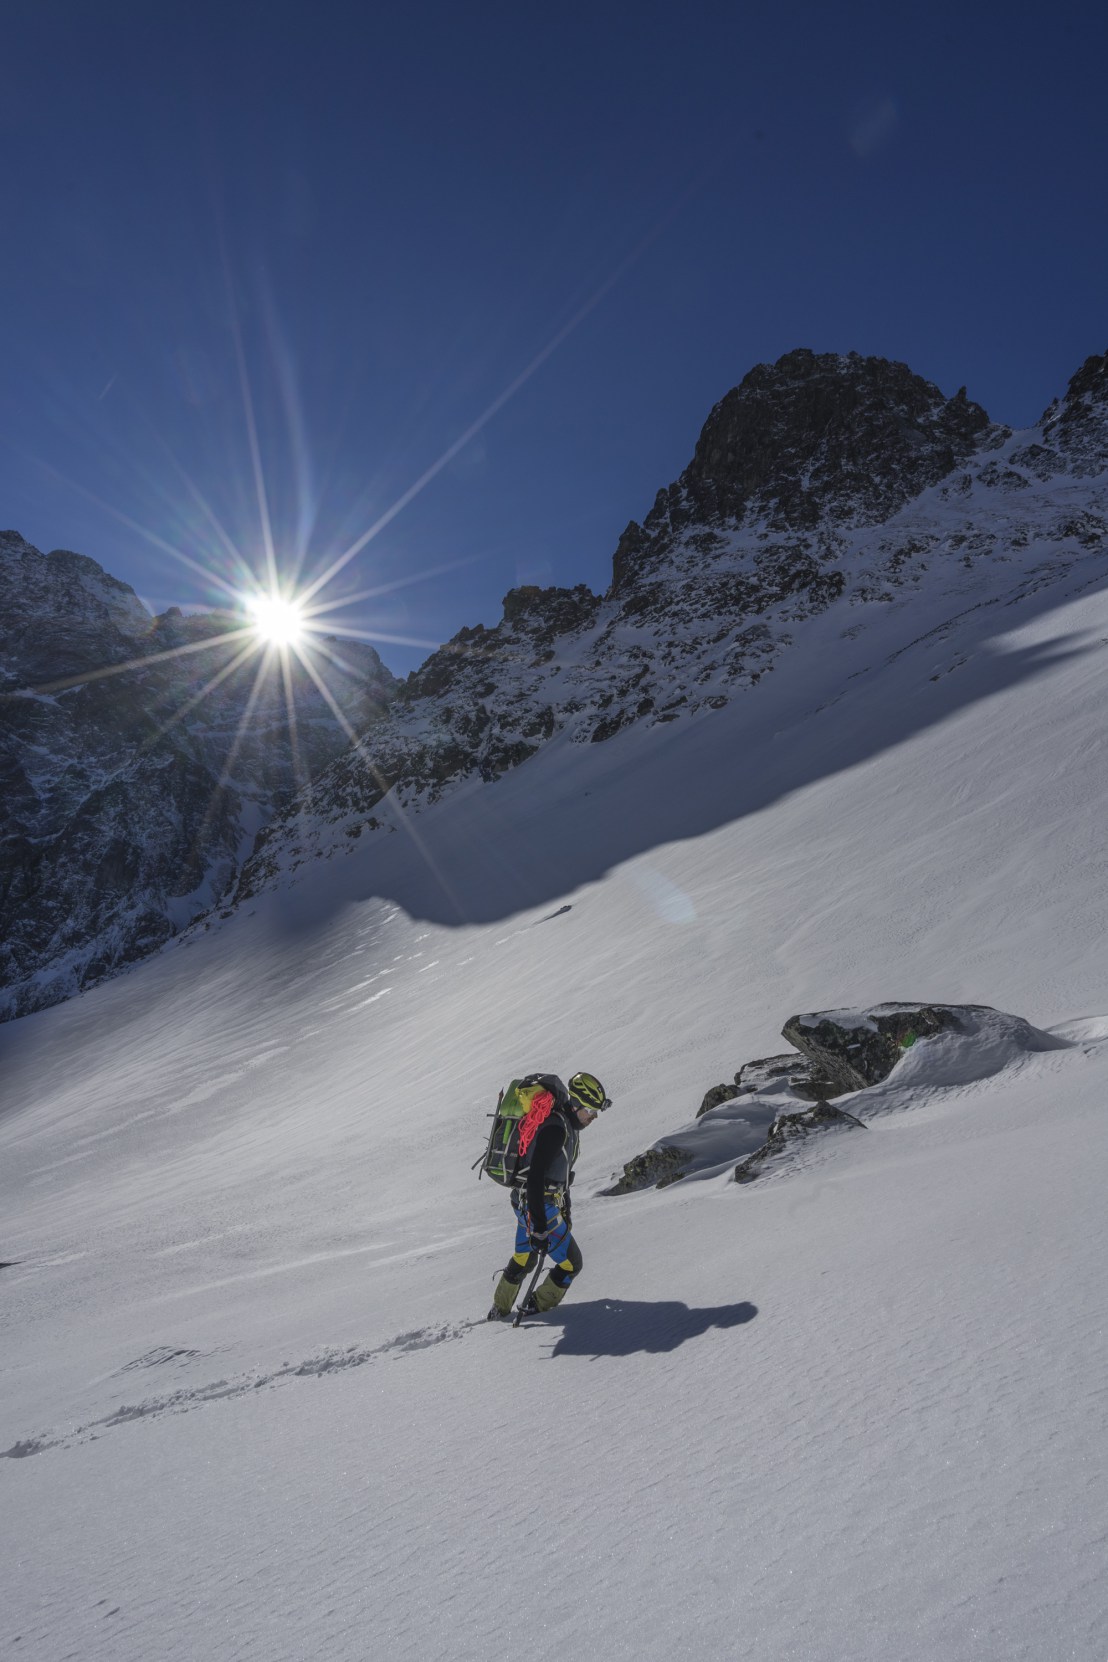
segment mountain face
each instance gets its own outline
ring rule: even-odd
[[[710,413],[688,467],[618,541],[609,591],[523,587],[508,593],[498,626],[465,628],[410,676],[363,744],[332,763],[307,800],[263,831],[235,889],[240,901],[313,858],[336,852],[389,821],[374,811],[388,792],[407,812],[433,802],[468,779],[493,780],[558,736],[571,743],[601,743],[634,724],[646,727],[687,719],[740,698],[757,700],[759,685],[802,647],[811,621],[836,608],[845,638],[864,627],[868,609],[929,598],[948,614],[1051,581],[1104,545],[1108,511],[1108,355],[1088,359],[1036,428],[1018,434],[995,423],[961,391],[950,399],[899,363],[801,350],[753,370]]]
[[[151,616],[131,590],[83,556],[59,550],[45,558],[12,532],[0,541],[0,1019],[55,1002],[153,950],[216,904],[231,905],[289,876],[302,862],[342,853],[394,828],[390,804],[415,812],[468,782],[494,781],[550,743],[601,744],[623,731],[700,718],[737,699],[755,716],[765,680],[826,646],[829,616],[844,642],[864,631],[875,610],[909,606],[938,621],[1050,587],[1079,561],[1097,562],[1108,528],[1108,354],[1089,358],[1035,428],[1020,433],[996,424],[961,391],[950,398],[897,362],[798,350],[754,370],[711,411],[687,468],[618,539],[610,589],[519,587],[508,594],[497,626],[464,628],[400,684],[370,648],[344,642],[326,678],[358,744],[351,745],[312,680],[295,668],[296,754],[279,675],[255,683],[257,657],[241,662],[226,617]]]
[[[966,399],[964,388],[950,401],[903,365],[852,354],[845,358],[798,350],[771,366],[759,365],[714,408],[701,434],[692,460],[675,484],[660,492],[643,526],[629,525],[615,557],[614,590],[629,588],[654,553],[663,552],[690,526],[763,522],[771,533],[810,532],[822,524],[877,524],[952,470],[991,427],[986,412]]]
[[[0,537],[0,1019],[25,1014],[93,984],[161,945],[211,903],[230,881],[259,829],[349,744],[344,730],[305,671],[292,668],[297,716],[295,735],[289,733],[283,678],[272,670],[258,680],[259,654],[245,649],[238,623],[220,614],[185,616],[176,608],[155,619],[132,591],[88,558],[62,549],[44,556],[12,531]],[[335,642],[326,675],[333,697],[356,732],[369,726],[387,702],[395,681],[368,645]]]

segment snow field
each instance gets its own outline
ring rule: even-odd
[[[437,1281],[405,1275],[363,1325],[396,1328],[394,1349],[358,1363],[100,1428],[95,1439],[6,1464],[7,1512],[36,1543],[36,1581],[53,1592],[47,1608],[19,1610],[28,1654],[192,1657],[217,1634],[223,1655],[304,1657],[323,1647],[352,1655],[508,1657],[526,1643],[544,1657],[592,1655],[598,1630],[610,1655],[661,1657],[684,1647],[706,1656],[1095,1657],[1108,1632],[1094,1604],[1108,1530],[1108,1491],[1095,1451],[1108,1431],[1103,1377],[1106,1276],[1100,1173],[1108,1130],[1102,1108],[1107,1058],[1103,1044],[1025,1059],[1023,1066],[832,1140],[790,1174],[742,1191],[718,1181],[584,1208],[580,1232],[595,1267],[556,1320],[518,1332],[455,1320],[473,1277],[465,1254],[446,1258]],[[477,1596],[506,1560],[514,1585],[573,1589],[530,1610]],[[1041,1121],[1046,1094],[1057,1103],[1045,1149]],[[91,1595],[107,1592],[120,1614],[108,1621]],[[63,1537],[50,1525],[79,1501]],[[658,1239],[682,1241],[682,1254],[655,1251]]]
[[[1095,594],[1034,620],[957,673],[972,679],[956,707],[910,652],[804,725],[798,685],[772,692],[765,731],[751,734],[729,709],[674,737],[631,733],[605,746],[560,750],[419,820],[425,862],[398,833],[82,998],[0,1030],[0,1258],[0,1450],[0,1551],[10,1572],[0,1639],[34,1662],[347,1658],[751,1657],[756,1662],[1104,1662],[1108,1500],[1103,1473],[1108,1258],[1103,1197],[1108,1011],[1100,837],[1105,780],[1098,650],[1108,611]],[[595,1194],[626,1159],[688,1121],[705,1090],[747,1061],[785,1048],[779,1026],[792,1012],[916,997],[990,1004],[1064,1033],[1069,1049],[997,1051],[984,1079],[922,1042],[872,1101],[869,1129],[824,1137],[747,1189],[715,1177],[612,1201]],[[574,1215],[586,1269],[559,1314],[518,1334],[480,1322],[512,1236],[506,1197],[471,1176],[497,1086],[523,1066],[597,1070],[617,1104],[584,1138]],[[529,904],[502,914],[495,899],[513,870]],[[1004,661],[1023,652],[1043,667],[1012,681]],[[444,883],[469,921],[444,921]]]

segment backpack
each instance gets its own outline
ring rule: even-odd
[[[521,1079],[513,1081],[500,1093],[486,1150],[480,1161],[479,1177],[487,1174],[499,1185],[513,1188],[525,1181],[531,1146],[535,1136],[554,1108],[554,1097],[541,1082]]]

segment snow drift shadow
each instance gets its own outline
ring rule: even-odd
[[[555,1312],[564,1329],[553,1349],[552,1356],[623,1357],[637,1353],[659,1354],[673,1351],[688,1340],[701,1336],[712,1328],[728,1328],[744,1324],[756,1318],[759,1309],[749,1302],[706,1308],[691,1308],[678,1301],[638,1301],[604,1299],[570,1305]]]
[[[1007,651],[986,639],[1002,620],[994,618],[988,627],[951,626],[940,648],[942,657],[961,656],[958,674],[930,675],[937,646],[926,636],[855,673],[845,685],[813,686],[798,704],[762,698],[758,687],[718,713],[648,734],[633,728],[602,745],[554,747],[517,771],[459,798],[452,796],[418,816],[412,841],[403,833],[366,839],[339,881],[285,890],[270,924],[280,933],[311,932],[331,906],[375,897],[394,902],[412,917],[446,926],[493,923],[543,906],[662,844],[693,839],[754,814],[825,777],[846,772],[972,706],[1104,648],[1103,642],[1072,633]],[[1002,619],[1009,631],[1048,606],[1040,596]],[[558,838],[550,838],[549,803],[557,799]],[[1069,583],[1051,602],[1059,606],[1074,597]],[[742,767],[720,765],[724,758],[742,755]]]

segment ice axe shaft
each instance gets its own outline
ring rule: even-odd
[[[538,1262],[513,1321],[513,1327],[519,1327],[529,1298],[534,1290],[545,1261],[546,1251],[545,1246],[539,1253]]]

